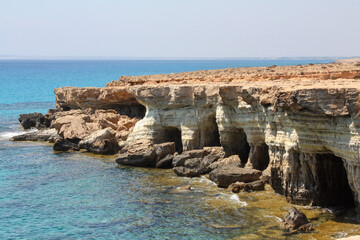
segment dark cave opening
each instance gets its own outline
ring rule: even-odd
[[[258,145],[251,146],[249,158],[253,168],[261,171],[265,170],[268,166],[270,157],[269,156],[269,151],[268,153],[269,148],[267,144],[263,143],[262,143]]]
[[[215,114],[213,115],[212,115],[204,122],[200,128],[201,129],[200,142],[200,147],[206,147],[217,146],[221,146],[220,143],[220,137],[217,123],[216,122]]]
[[[227,156],[234,155],[239,155],[240,158],[243,165],[247,163],[249,157],[250,151],[250,146],[247,140],[246,134],[243,129],[239,128],[235,128],[230,130],[230,131],[226,133],[226,140],[222,141],[222,145],[225,152]]]
[[[165,127],[162,136],[163,137],[162,142],[175,142],[176,152],[181,153],[183,152],[183,148],[181,136],[181,130],[175,127]]]
[[[344,165],[343,160],[339,157],[332,154],[316,154],[316,174],[318,177],[317,182],[319,194],[320,204],[324,206],[345,206],[349,208],[354,207],[354,197],[347,178],[347,174]]]

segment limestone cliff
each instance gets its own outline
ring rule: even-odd
[[[227,156],[237,154],[246,167],[267,171],[270,175],[270,183],[276,192],[284,194],[290,202],[328,206],[342,204],[360,204],[360,119],[359,115],[360,105],[360,63],[333,63],[327,64],[285,67],[244,68],[161,75],[129,77],[121,77],[118,81],[109,83],[105,88],[61,88],[55,90],[57,107],[65,110],[90,108],[99,109],[115,109],[122,114],[143,117],[135,126],[133,132],[127,137],[127,143],[141,139],[147,139],[155,143],[174,141],[178,151],[197,149],[209,146],[221,146]]]

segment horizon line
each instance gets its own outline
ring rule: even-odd
[[[0,55],[0,60],[282,60],[280,59],[289,60],[332,60],[352,58],[356,58],[360,57],[360,56],[292,56],[270,57],[131,57],[109,56],[37,56],[5,55]]]

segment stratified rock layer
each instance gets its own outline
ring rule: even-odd
[[[359,116],[360,104],[360,63],[333,63],[327,64],[285,67],[242,68],[234,69],[202,71],[187,73],[130,77],[121,77],[118,81],[109,83],[106,88],[62,88],[55,90],[57,106],[65,110],[72,109],[113,109],[137,116],[144,115],[127,138],[125,145],[137,140],[148,140],[154,143],[175,142],[176,152],[180,152],[211,146],[221,146],[227,156],[238,155],[242,166],[263,170],[270,175],[270,183],[277,193],[284,194],[290,202],[328,206],[342,204],[360,203],[360,120]],[[193,160],[188,165],[188,170],[197,162]],[[178,160],[175,156],[173,163]]]

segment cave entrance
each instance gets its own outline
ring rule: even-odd
[[[267,144],[263,143],[256,145],[251,145],[250,154],[249,158],[253,168],[261,171],[265,170],[268,166],[269,162],[269,151],[268,153],[269,148]]]
[[[247,140],[246,134],[243,129],[239,128],[234,128],[227,132],[223,146],[225,152],[227,156],[234,155],[239,155],[240,158],[243,165],[247,163],[249,157],[250,151],[250,146]]]
[[[347,178],[347,174],[342,159],[332,154],[316,154],[316,174],[318,177],[318,189],[320,196],[321,205],[326,206],[345,206],[349,208],[354,207],[354,197]]]
[[[119,105],[112,107],[121,115],[126,115],[130,117],[130,118],[134,118],[135,117],[139,119],[143,119],[145,115],[146,111],[146,107],[141,104],[137,102],[135,105],[135,103],[130,105]]]
[[[181,136],[181,130],[175,127],[165,127],[163,134],[163,142],[175,142],[176,152],[181,153],[183,152],[183,148]]]
[[[220,137],[218,127],[216,121],[215,114],[213,114],[204,122],[200,128],[201,129],[200,140],[200,147],[204,147],[221,146],[220,143]]]

